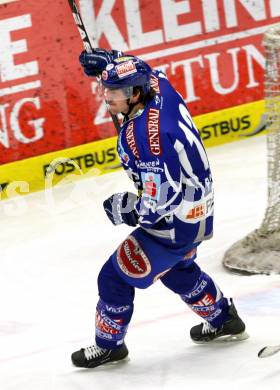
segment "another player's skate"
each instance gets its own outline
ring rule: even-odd
[[[207,321],[191,328],[190,332],[190,336],[192,340],[196,343],[205,343],[213,341],[219,339],[222,341],[239,341],[247,339],[249,337],[245,330],[245,325],[239,316],[233,303],[231,298],[231,303],[228,314],[232,317],[224,323],[221,327],[217,328],[212,327]]]
[[[124,343],[120,348],[111,350],[101,348],[97,346],[91,346],[86,348],[82,348],[82,349],[73,353],[71,357],[73,364],[78,367],[92,368],[108,363],[112,363],[117,362],[124,359],[128,356],[128,349]]]

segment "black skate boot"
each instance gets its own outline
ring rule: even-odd
[[[224,341],[239,341],[247,339],[249,337],[245,330],[245,325],[239,316],[233,303],[232,299],[230,299],[231,303],[228,313],[231,318],[225,322],[224,322],[222,326],[216,329],[207,322],[202,323],[199,325],[192,327],[190,331],[190,336],[192,340],[196,343],[201,344],[205,343],[210,342],[219,338]]]
[[[81,350],[74,352],[71,356],[72,362],[76,367],[92,368],[111,362],[116,362],[122,360],[126,358],[128,354],[128,349],[124,343],[120,348],[111,350],[101,348],[95,345],[86,348],[82,348]]]

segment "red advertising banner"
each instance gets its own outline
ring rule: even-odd
[[[280,22],[280,0],[81,0],[77,3],[94,46],[117,49],[140,56],[154,67],[162,68],[184,98],[193,115],[199,115],[263,99],[263,72],[265,64],[262,35],[269,26]],[[29,0],[0,0],[0,164],[6,163],[116,135],[105,105],[96,94],[97,82],[84,76],[77,59],[82,49],[82,44],[67,1]]]

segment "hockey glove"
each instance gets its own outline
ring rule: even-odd
[[[125,192],[119,193],[114,194],[103,202],[103,206],[106,213],[108,217],[114,225],[118,225],[124,223],[130,226],[135,227],[138,223],[138,215],[135,209],[134,210],[134,205],[137,200],[137,196],[130,192]]]
[[[96,77],[101,75],[102,71],[106,68],[107,64],[111,63],[114,59],[122,56],[124,54],[120,51],[112,50],[113,51],[108,51],[101,49],[94,49],[92,53],[88,53],[84,50],[80,55],[79,60],[83,68],[86,75],[89,76],[94,76]]]

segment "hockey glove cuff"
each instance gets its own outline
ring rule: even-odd
[[[138,223],[138,215],[134,207],[135,203],[137,200],[137,196],[130,192],[124,192],[122,193],[118,193],[114,194],[103,202],[103,206],[106,213],[108,217],[114,225],[118,225],[124,223],[130,226],[135,227]]]

